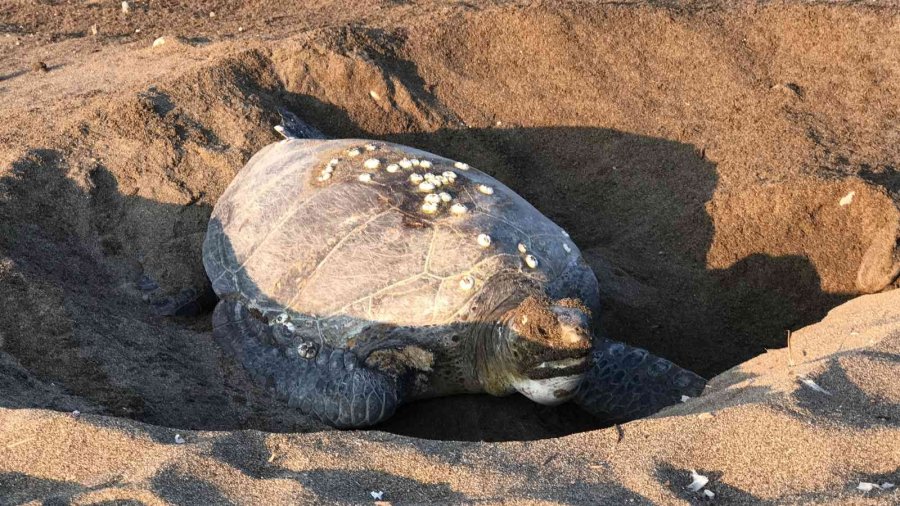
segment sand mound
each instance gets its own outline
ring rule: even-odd
[[[166,10],[137,3],[128,16],[105,4],[39,4],[0,12],[0,128],[0,404],[0,450],[8,444],[0,469],[0,490],[16,503],[42,497],[188,502],[312,499],[367,501],[366,488],[384,487],[398,501],[501,499],[570,501],[616,498],[669,502],[681,497],[687,469],[698,468],[723,486],[714,491],[733,500],[838,501],[857,496],[852,480],[897,480],[897,327],[897,292],[854,300],[792,341],[793,369],[783,355],[787,332],[809,325],[852,297],[898,286],[900,106],[896,7],[831,5],[715,6],[435,4],[387,5],[360,11],[340,1],[321,6],[283,5],[284,14],[270,15],[261,4],[204,9],[174,4]],[[764,354],[714,379],[711,394],[656,418],[624,425],[625,439],[612,428],[528,443],[472,444],[420,441],[374,432],[277,435],[255,432],[187,432],[218,430],[310,431],[322,428],[269,400],[211,341],[208,316],[168,319],[154,314],[154,302],[207,283],[198,252],[212,207],[237,170],[257,149],[274,140],[275,106],[286,106],[333,137],[370,137],[400,142],[468,161],[508,184],[572,234],[601,281],[607,310],[600,323],[609,335],[640,345],[709,377]],[[476,396],[422,402],[407,407],[382,430],[432,439],[534,440],[604,427],[572,406],[549,410],[515,397],[500,400]],[[820,396],[797,381],[799,373],[830,392]],[[35,408],[84,413],[78,420]],[[171,446],[175,428],[192,444]]]

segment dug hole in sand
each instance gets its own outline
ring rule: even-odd
[[[438,502],[593,503],[896,503],[900,470],[900,310],[898,234],[900,191],[900,45],[897,7],[780,5],[692,8],[547,3],[513,7],[492,3],[387,5],[363,15],[339,1],[313,8],[292,4],[280,18],[260,17],[254,3],[197,16],[181,6],[162,10],[43,4],[1,11],[0,118],[0,504],[129,502],[145,504]],[[385,425],[364,431],[332,432],[280,405],[223,355],[211,338],[210,317],[166,318],[155,315],[152,304],[186,287],[205,286],[200,247],[214,202],[251,155],[277,137],[278,106],[288,107],[331,137],[373,138],[406,144],[472,163],[512,188],[570,233],[599,279],[606,309],[601,330],[713,379],[704,395],[645,419],[611,427],[571,406],[541,407],[519,396],[442,398],[408,405]],[[696,475],[708,481],[690,491]]]

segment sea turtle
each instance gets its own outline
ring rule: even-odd
[[[292,406],[337,428],[373,425],[391,416],[400,404],[419,399],[463,393],[484,392],[498,396],[519,392],[537,402],[552,405],[572,400],[592,413],[627,419],[644,416],[703,390],[704,379],[648,352],[593,334],[592,321],[599,313],[599,283],[567,233],[504,184],[467,164],[390,142],[354,139],[326,140],[319,132],[286,111],[277,129],[287,138],[263,148],[249,160],[214,206],[203,248],[203,262],[219,300],[213,315],[214,337],[257,379]]]

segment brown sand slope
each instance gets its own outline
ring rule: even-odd
[[[36,3],[0,0],[0,456],[0,504],[51,498],[86,503],[125,498],[145,503],[367,501],[380,488],[391,502],[541,501],[555,503],[700,501],[685,490],[691,468],[706,474],[719,501],[896,503],[898,492],[854,490],[858,481],[900,482],[898,341],[900,334],[900,292],[852,298],[898,286],[900,211],[900,9],[891,3],[685,3],[337,2],[226,5],[215,2],[137,3],[124,15],[118,2]],[[471,162],[502,180],[571,232],[604,286],[604,331],[713,377],[709,394],[661,415],[613,429],[569,406],[552,410],[513,398],[464,397],[410,405],[377,432],[307,432],[322,428],[273,402],[222,355],[209,336],[209,316],[173,320],[156,316],[148,302],[206,282],[198,252],[210,210],[237,170],[260,147],[275,140],[276,105],[287,106],[331,135],[373,137],[410,144]],[[846,302],[823,322],[794,334],[789,368],[785,334],[821,320],[831,308]],[[798,373],[824,387],[830,396],[801,385]]]

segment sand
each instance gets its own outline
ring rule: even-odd
[[[132,3],[127,15],[119,2],[39,3],[0,0],[0,467],[0,504],[373,503],[372,490],[391,503],[678,504],[711,500],[687,489],[693,469],[707,477],[716,503],[891,504],[899,501],[896,490],[857,491],[858,483],[900,481],[900,267],[900,36],[900,8],[889,2],[620,2],[282,2],[276,8],[261,2]],[[602,283],[605,311],[598,323],[607,334],[661,354],[712,379],[705,395],[643,420],[612,427],[571,407],[543,408],[516,396],[504,399],[470,396],[411,404],[385,425],[366,431],[332,432],[271,400],[211,340],[209,316],[161,318],[152,304],[185,288],[202,289],[206,282],[198,252],[211,208],[233,176],[256,150],[275,140],[276,106],[286,106],[333,137],[359,136],[401,142],[467,161],[503,181],[568,230]]]

